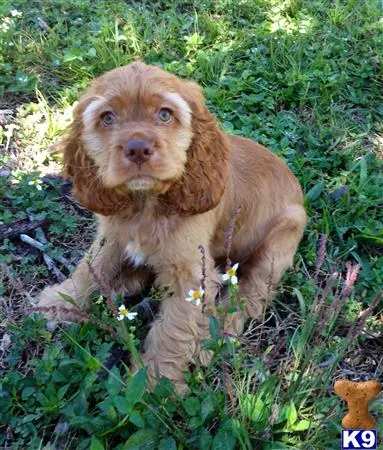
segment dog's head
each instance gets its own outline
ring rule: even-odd
[[[206,108],[201,89],[193,82],[183,80],[158,68],[139,63],[112,70],[95,80],[80,100],[74,112],[74,118],[67,137],[63,141],[65,171],[73,180],[75,194],[84,205],[93,211],[105,215],[113,215],[129,207],[138,192],[157,197],[159,205],[170,213],[174,212],[185,215],[205,212],[217,205],[224,191],[227,165],[227,144],[224,134],[218,129],[215,119]]]

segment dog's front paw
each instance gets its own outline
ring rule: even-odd
[[[213,352],[211,350],[203,349],[199,351],[198,357],[199,361],[202,366],[206,367],[211,361],[213,356]]]
[[[185,381],[183,376],[183,372],[173,363],[169,359],[165,362],[161,362],[161,360],[155,357],[150,357],[147,353],[142,355],[142,360],[144,364],[147,368],[148,386],[150,390],[154,390],[161,376],[163,376],[167,378],[173,383],[175,390],[178,394],[183,395],[188,392],[188,387]],[[133,370],[136,369],[133,364]]]
[[[82,322],[87,320],[87,314],[76,305],[76,301],[73,294],[73,291],[65,286],[66,282],[64,283],[46,288],[41,292],[33,309],[33,312],[40,312],[53,323],[62,322]]]

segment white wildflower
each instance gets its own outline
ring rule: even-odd
[[[10,13],[12,17],[20,17],[22,16],[22,12],[15,9],[13,10],[11,10]]]
[[[185,300],[189,302],[191,302],[198,306],[200,305],[203,299],[204,291],[202,288],[197,289],[199,290],[190,290]]]
[[[0,30],[4,32],[8,31],[10,27],[11,19],[8,17],[3,17],[2,19],[2,23],[0,25]]]
[[[35,186],[37,190],[41,191],[42,189],[42,185],[41,187],[42,181],[39,179],[35,179],[30,181],[29,180],[28,185]]]
[[[236,273],[239,266],[239,263],[237,263],[233,265],[233,266],[226,270],[226,273],[222,275],[222,280],[225,281],[231,281],[229,282],[233,285],[237,285],[238,283],[238,279]]]
[[[133,319],[137,316],[137,312],[129,312],[125,305],[121,305],[119,308],[119,314],[117,318],[117,320],[121,321],[122,320],[125,318],[127,318],[129,320],[135,320]]]

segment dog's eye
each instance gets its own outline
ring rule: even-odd
[[[107,126],[109,126],[113,124],[117,121],[116,117],[113,112],[108,111],[108,112],[103,113],[101,117],[104,125]]]
[[[167,123],[171,121],[173,116],[173,114],[171,110],[167,108],[161,108],[158,113],[158,116],[161,121],[165,123]]]

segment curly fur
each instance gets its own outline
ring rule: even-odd
[[[81,117],[88,102],[83,102],[75,110],[72,124],[70,127],[68,135],[60,145],[64,152],[63,162],[65,175],[71,177],[73,181],[73,190],[75,195],[83,205],[93,212],[104,215],[113,215],[127,207],[130,201],[130,195],[126,192],[119,192],[118,190],[104,187],[95,163],[83,148],[82,139],[81,140],[83,126]]]
[[[161,197],[160,201],[167,212],[173,211],[183,215],[191,215],[203,213],[217,206],[223,194],[225,187],[225,180],[227,172],[227,162],[228,144],[224,135],[217,127],[215,119],[205,110],[202,115],[194,117],[192,127],[194,136],[191,146],[188,151],[188,158],[183,177],[172,185],[168,192]]]
[[[219,128],[215,119],[206,108],[201,89],[193,82],[185,81],[155,67],[136,63],[111,71],[95,80],[79,102],[68,135],[63,143],[65,173],[73,179],[74,193],[85,206],[98,215],[98,231],[94,243],[71,277],[63,283],[45,289],[40,296],[40,306],[48,316],[60,319],[76,320],[76,314],[68,311],[68,304],[60,311],[60,292],[72,296],[83,310],[87,310],[89,293],[97,287],[100,279],[106,282],[111,290],[124,289],[131,294],[138,293],[152,278],[157,286],[169,285],[174,295],[162,300],[159,315],[153,324],[146,340],[144,358],[148,366],[150,379],[154,383],[158,375],[164,375],[174,381],[179,390],[184,389],[182,373],[195,358],[205,365],[209,361],[210,353],[201,349],[201,343],[208,335],[208,314],[216,314],[216,299],[221,287],[221,272],[227,258],[239,263],[239,298],[246,298],[246,309],[228,316],[224,325],[228,333],[241,333],[247,317],[259,317],[263,312],[285,270],[291,265],[306,223],[302,192],[298,182],[284,163],[262,146],[241,137],[225,135]],[[139,165],[127,157],[124,147],[132,139],[144,139],[153,150],[152,155]],[[203,309],[184,300],[188,290],[200,288],[202,277],[205,290],[205,305]],[[241,207],[230,240],[230,255],[225,244],[225,233],[237,208]],[[172,117],[167,123],[160,122],[158,112],[164,107],[172,111]],[[103,122],[104,111],[112,111],[115,117],[112,125]],[[205,266],[202,274],[200,246],[204,249]]]

